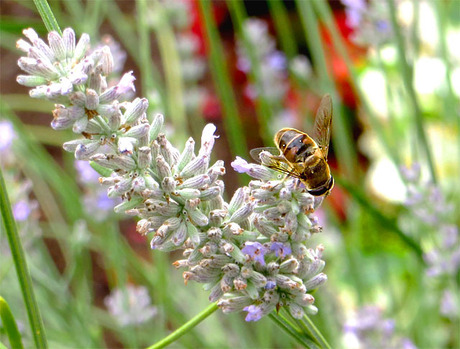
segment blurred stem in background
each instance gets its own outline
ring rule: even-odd
[[[265,145],[272,145],[273,139],[273,135],[269,127],[270,123],[273,122],[273,114],[263,90],[262,72],[260,62],[255,52],[255,48],[250,41],[245,30],[244,25],[245,20],[248,18],[243,2],[237,1],[226,1],[236,30],[236,35],[240,38],[249,57],[250,63],[250,80],[255,85],[257,93],[256,100],[256,108],[260,131],[259,132],[264,141]]]
[[[226,133],[229,139],[230,147],[230,151],[233,157],[247,153],[246,134],[239,118],[236,100],[233,91],[232,82],[230,78],[222,45],[219,37],[219,33],[216,25],[212,8],[212,3],[206,0],[198,0],[199,5],[200,15],[205,27],[205,34],[210,63],[210,67],[214,82],[223,107],[224,122]]]
[[[8,197],[2,171],[0,167],[0,207],[3,225],[3,229],[7,236],[18,279],[21,289],[23,298],[27,312],[32,334],[36,347],[41,349],[48,347],[45,331],[33,288],[32,281],[22,245],[20,240]]]
[[[21,336],[18,329],[16,322],[8,304],[4,298],[0,296],[0,317],[2,321],[2,324],[8,337],[10,344],[11,348],[19,349],[23,349],[23,345],[21,340]]]
[[[340,168],[350,180],[359,181],[359,176],[358,165],[356,155],[356,151],[352,137],[350,127],[344,116],[342,103],[338,103],[339,98],[332,79],[326,65],[326,58],[324,48],[318,28],[318,20],[313,10],[313,3],[316,1],[308,1],[296,0],[296,3],[307,43],[312,55],[312,60],[316,73],[320,80],[320,90],[331,93],[334,104],[334,116],[333,127],[334,131],[332,134],[333,142],[333,146]]]
[[[267,1],[271,17],[273,19],[276,30],[280,43],[282,50],[286,55],[289,61],[297,55],[298,51],[293,30],[292,29],[289,16],[284,4],[283,1],[274,0]]]
[[[182,72],[180,61],[176,45],[176,39],[167,14],[161,2],[155,0],[152,5],[156,15],[155,18],[156,23],[154,25],[156,37],[158,41],[160,53],[165,73],[166,95],[165,99],[167,103],[166,113],[171,120],[174,128],[174,138],[178,143],[182,143],[186,141],[188,132],[188,123],[186,118],[184,105],[183,84],[181,72]],[[139,13],[142,13],[141,17],[145,17],[147,13],[147,0],[137,0]],[[151,56],[150,50],[145,52],[150,64]],[[139,26],[140,29],[149,27],[147,25]]]
[[[424,151],[425,155],[433,182],[436,183],[437,179],[436,170],[431,150],[426,134],[422,112],[418,100],[413,84],[413,71],[409,65],[406,55],[406,50],[400,28],[396,16],[397,16],[397,12],[394,0],[387,0],[393,30],[394,30],[398,52],[398,60],[401,72],[403,76],[403,82],[408,93],[413,112],[414,114],[415,126],[421,146]]]
[[[378,118],[369,106],[369,102],[359,87],[358,78],[358,74],[345,47],[342,37],[332,16],[331,9],[324,0],[316,0],[311,2],[314,5],[319,16],[324,22],[328,30],[332,37],[333,44],[346,64],[347,69],[350,75],[352,85],[370,121],[372,128],[376,133],[382,145],[392,159],[398,164],[398,159],[397,148],[393,151],[390,145],[389,146],[390,138],[385,137],[383,125],[379,122]]]

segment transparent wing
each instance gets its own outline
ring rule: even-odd
[[[251,156],[256,162],[261,163],[260,157],[259,156],[261,152],[266,151],[270,153],[275,156],[279,156],[280,155],[280,151],[275,147],[258,147],[260,148],[255,148],[249,151]]]
[[[255,160],[259,163],[269,168],[296,178],[300,178],[300,176],[296,170],[287,162],[283,156],[279,154],[279,150],[274,147],[263,147],[261,148],[256,148],[251,150],[250,154],[253,158]],[[264,151],[269,152],[269,156],[263,156],[263,161],[260,157],[260,154]]]
[[[316,115],[314,129],[314,139],[317,143],[321,150],[325,159],[327,158],[332,127],[332,100],[329,94],[326,94],[322,99]]]

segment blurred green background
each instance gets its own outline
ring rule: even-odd
[[[459,348],[460,303],[459,187],[460,147],[460,0],[228,1],[152,1],[79,0],[49,2],[61,28],[72,27],[78,35],[89,33],[92,46],[107,44],[116,58],[115,81],[126,71],[133,70],[136,77],[136,95],[149,98],[150,114],[164,112],[168,137],[178,149],[190,135],[198,140],[205,123],[216,123],[219,136],[214,156],[225,161],[227,198],[250,178],[235,173],[228,164],[238,155],[249,160],[250,148],[273,145],[273,134],[282,127],[294,127],[310,133],[321,96],[328,92],[334,100],[333,132],[329,160],[337,185],[317,213],[324,230],[311,244],[323,243],[328,283],[315,293],[319,314],[311,318],[334,348],[399,348],[406,338],[418,348]],[[208,306],[207,294],[194,282],[184,286],[181,274],[170,264],[181,257],[180,252],[170,255],[150,250],[147,240],[135,232],[135,220],[111,212],[114,203],[108,202],[94,175],[62,150],[62,143],[72,139],[72,132],[54,132],[50,127],[52,103],[29,98],[26,88],[16,84],[18,51],[15,46],[24,28],[32,27],[43,37],[47,32],[32,1],[1,1],[0,6],[0,119],[0,162],[14,210],[26,206],[27,215],[16,217],[50,347],[143,347],[155,343]],[[297,345],[267,317],[256,323],[246,323],[242,314],[223,315],[219,310],[172,346],[177,347],[271,347],[293,347]],[[0,295],[10,304],[27,348],[33,344],[6,236],[0,231]],[[14,139],[8,143],[7,121],[14,125]],[[0,342],[9,343],[0,325]],[[144,312],[145,320],[132,319]]]

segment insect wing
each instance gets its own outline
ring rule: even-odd
[[[285,160],[283,156],[279,154],[279,149],[272,147],[263,147],[261,148],[256,148],[251,150],[250,153],[253,158],[261,164],[269,168],[288,175],[296,178],[300,178],[300,176],[296,170]],[[269,153],[261,159],[260,154],[264,151]]]
[[[251,156],[256,162],[261,163],[260,154],[261,152],[266,151],[272,154],[273,155],[277,156],[281,153],[280,152],[276,147],[258,147],[260,148],[255,148],[249,151]]]
[[[316,115],[315,121],[314,132],[314,138],[320,148],[325,159],[327,158],[332,127],[332,100],[329,94],[326,94],[322,99]]]

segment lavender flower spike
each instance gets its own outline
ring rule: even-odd
[[[28,74],[17,78],[21,84],[34,87],[30,92],[33,97],[47,99],[57,103],[53,115],[52,128],[59,129],[71,128],[79,137],[64,144],[64,150],[74,152],[76,159],[93,161],[108,170],[99,180],[107,189],[108,196],[121,201],[113,210],[140,217],[136,230],[143,235],[149,235],[151,248],[162,251],[183,250],[183,259],[173,263],[176,267],[185,269],[183,275],[185,282],[194,281],[201,283],[210,291],[209,300],[217,302],[224,312],[247,311],[246,321],[256,321],[276,309],[287,307],[293,316],[300,318],[306,313],[315,313],[314,299],[308,292],[326,282],[326,275],[321,273],[325,263],[321,259],[322,245],[314,249],[307,246],[309,236],[320,231],[313,213],[315,200],[291,178],[280,180],[277,172],[258,164],[250,164],[239,157],[231,164],[237,171],[246,173],[255,179],[246,187],[238,189],[228,204],[223,197],[225,186],[221,178],[226,170],[221,160],[211,163],[211,153],[216,140],[216,127],[210,123],[203,129],[199,150],[195,152],[195,141],[190,138],[181,149],[177,149],[162,132],[164,117],[158,113],[150,124],[147,117],[148,100],[144,98],[124,99],[135,90],[133,72],[126,73],[114,87],[107,87],[107,76],[114,68],[114,59],[107,45],[90,52],[88,35],[84,34],[77,43],[72,29],[65,29],[62,37],[56,33],[49,34],[49,45],[45,44],[31,28],[23,32],[31,43],[20,39],[17,46],[28,55],[20,59],[18,65]]]

